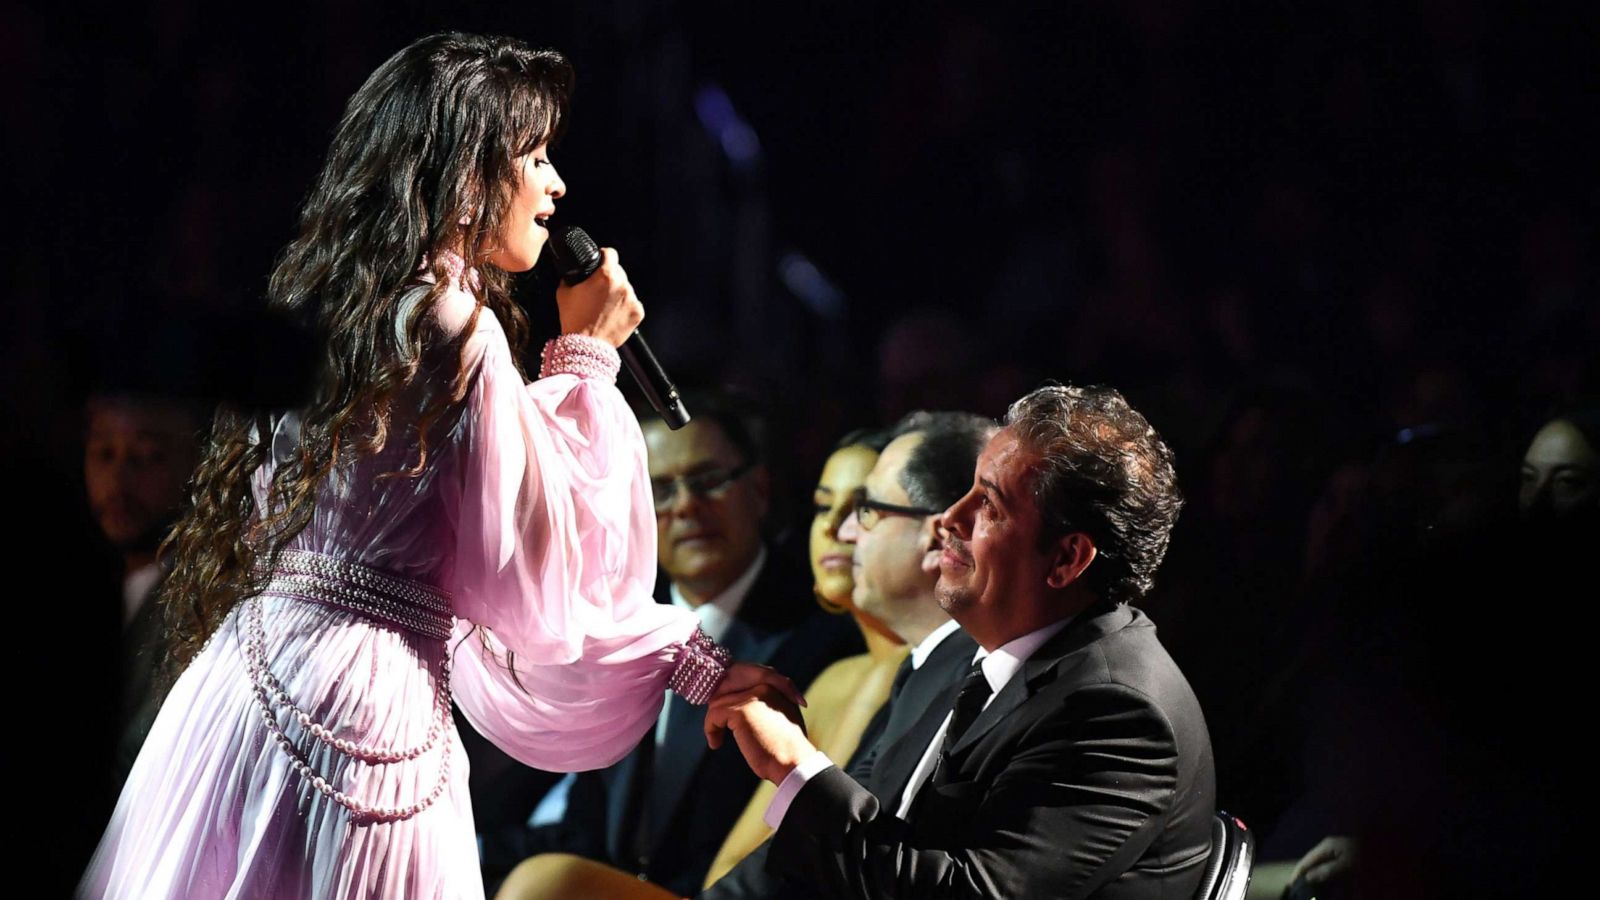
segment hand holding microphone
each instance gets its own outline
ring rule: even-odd
[[[566,226],[553,229],[545,246],[565,284],[556,290],[562,331],[597,337],[617,347],[622,361],[651,404],[672,430],[683,427],[690,419],[677,390],[636,328],[645,314],[614,249],[601,250],[581,228]]]

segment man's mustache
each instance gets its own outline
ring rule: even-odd
[[[942,544],[943,548],[948,550],[964,563],[970,564],[972,560],[971,554],[965,541],[953,535],[945,534],[934,541],[935,546]]]

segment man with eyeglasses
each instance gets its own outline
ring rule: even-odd
[[[762,568],[766,554],[760,529],[770,506],[770,474],[760,455],[749,424],[739,416],[715,406],[712,413],[699,412],[687,426],[675,431],[656,418],[642,422],[648,453],[648,464],[657,521],[658,557],[674,603],[697,609],[706,606],[732,616]]]
[[[912,773],[913,755],[895,750],[907,730],[942,690],[962,676],[977,647],[941,607],[935,594],[941,545],[936,526],[937,515],[960,497],[969,486],[977,456],[995,427],[992,421],[972,414],[953,412],[915,412],[902,419],[854,499],[854,508],[839,529],[839,540],[853,545],[854,603],[894,631],[912,649],[896,678],[888,701],[864,733],[848,769],[855,778],[879,796],[896,796]],[[770,842],[758,848],[700,896],[705,900],[749,900],[812,896],[807,890],[792,894],[765,870]]]
[[[938,630],[941,638],[957,629],[934,596],[940,546],[934,518],[966,490],[978,452],[994,428],[993,422],[975,415],[955,412],[913,412],[895,426],[892,438],[856,495],[854,512],[840,528],[840,540],[853,544],[854,602],[864,611],[879,619],[914,649],[913,658],[932,651],[920,645]]]
[[[899,792],[885,792],[836,766],[806,740],[790,701],[760,690],[716,699],[707,712],[707,734],[716,742],[731,732],[753,769],[779,787],[767,815],[776,831],[767,853],[767,869],[800,882],[809,896],[886,900],[895,897],[1193,897],[1211,854],[1215,785],[1209,737],[1199,703],[1142,612],[1130,605],[1149,591],[1182,504],[1169,449],[1142,415],[1111,388],[1045,386],[1018,400],[979,456],[969,491],[937,517],[940,604],[980,646],[966,675],[940,695],[876,764],[913,767]]]
[[[754,415],[722,395],[699,395],[686,400],[695,418],[678,431],[654,417],[642,421],[657,524],[659,577],[656,599],[695,611],[704,630],[740,660],[770,665],[804,686],[832,661],[864,650],[859,632],[848,618],[825,615],[812,600],[810,577],[763,541],[762,526],[769,510],[770,480]],[[485,859],[495,856],[506,871],[524,856],[553,851],[571,853],[606,863],[686,897],[698,890],[726,836],[759,783],[731,745],[712,752],[703,734],[704,710],[668,693],[657,727],[627,757],[607,769],[565,779],[533,814],[539,828],[502,832],[485,845]]]

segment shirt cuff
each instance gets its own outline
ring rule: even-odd
[[[802,760],[785,778],[780,784],[764,815],[764,822],[775,831],[780,826],[785,815],[794,798],[809,780],[834,764],[823,751],[818,750]]]

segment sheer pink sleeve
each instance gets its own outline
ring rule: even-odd
[[[455,700],[473,726],[511,755],[540,769],[568,771],[605,767],[627,753],[656,719],[669,680],[696,651],[683,649],[698,630],[694,615],[651,599],[656,569],[655,527],[640,427],[615,386],[616,352],[602,343],[567,337],[552,343],[564,352],[546,356],[544,377],[527,385],[513,365],[500,326],[486,309],[467,347],[466,365],[477,370],[457,436],[461,440],[456,559],[452,585],[457,616],[452,679]]]

